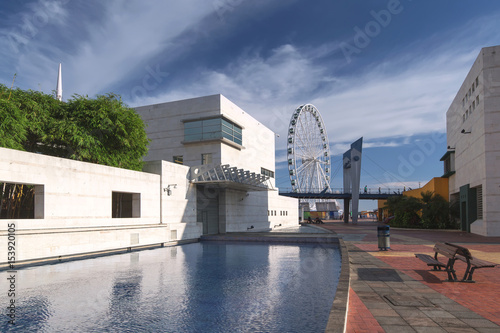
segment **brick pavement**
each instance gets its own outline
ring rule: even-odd
[[[475,283],[443,282],[447,273],[429,271],[427,265],[414,257],[414,253],[432,253],[433,244],[438,241],[458,243],[471,249],[473,256],[500,264],[500,237],[486,237],[455,231],[406,230],[391,228],[391,251],[378,251],[377,242],[377,223],[361,222],[355,225],[338,222],[327,222],[323,227],[342,236],[349,252],[351,275],[351,285],[347,323],[347,332],[500,332],[500,267],[479,269],[474,274]],[[456,262],[457,277],[462,277],[465,267],[464,263]]]

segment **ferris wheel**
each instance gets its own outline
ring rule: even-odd
[[[318,193],[330,190],[330,158],[329,143],[326,129],[321,116],[316,107],[311,104],[306,104],[298,107],[294,112],[291,118],[289,126],[287,144],[287,154],[289,175],[293,191],[301,193]]]

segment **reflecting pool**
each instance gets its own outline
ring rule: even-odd
[[[202,242],[172,247],[168,247],[71,262],[21,269],[15,273],[15,283],[16,325],[9,324],[5,309],[7,304],[8,272],[0,272],[3,315],[0,322],[0,331],[5,332],[286,332],[324,332],[335,294],[340,271],[340,252],[337,246],[322,244],[291,244]]]

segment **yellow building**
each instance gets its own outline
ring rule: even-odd
[[[448,178],[435,177],[422,187],[421,188],[405,191],[404,190],[403,195],[418,198],[418,199],[422,198],[421,193],[430,192],[440,195],[447,200],[449,200],[449,187]],[[388,217],[388,213],[384,207],[385,207],[386,200],[378,200],[379,221],[381,221],[385,218]]]

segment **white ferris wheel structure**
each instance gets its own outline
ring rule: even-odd
[[[287,155],[289,175],[293,192],[304,193],[313,193],[330,192],[330,176],[331,172],[329,142],[327,132],[322,118],[317,108],[311,104],[305,104],[297,107],[291,118],[288,131],[287,146]],[[309,204],[315,206],[314,201]]]

